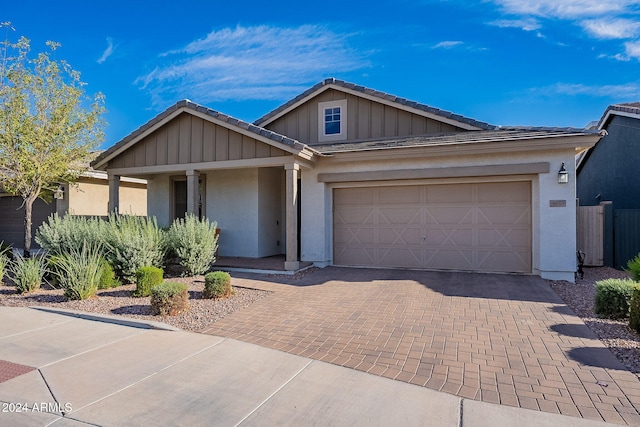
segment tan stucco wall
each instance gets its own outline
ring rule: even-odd
[[[65,186],[65,191],[64,198],[58,201],[58,214],[69,213],[75,215],[106,216],[108,213],[108,205],[109,193],[107,180],[87,178],[81,178],[77,183]],[[146,185],[122,181],[120,185],[120,212],[123,213],[137,215],[147,215],[147,206]]]

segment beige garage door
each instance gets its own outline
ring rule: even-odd
[[[400,186],[359,188],[334,189],[334,265],[419,268],[492,272],[531,272],[531,182],[488,183]]]

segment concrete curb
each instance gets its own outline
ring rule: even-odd
[[[170,331],[182,331],[181,329],[161,322],[152,321],[148,321],[111,315],[90,313],[75,310],[61,309],[44,306],[30,306],[29,308],[46,312],[70,316],[88,320],[122,325],[137,328]]]

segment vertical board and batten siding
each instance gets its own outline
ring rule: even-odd
[[[601,205],[597,206],[577,206],[577,250],[585,253],[584,265],[589,266],[604,266],[604,207]]]
[[[329,89],[284,115],[266,126],[269,130],[286,135],[303,143],[311,145],[318,144],[318,103],[323,102],[347,99],[347,140],[357,140],[438,133],[459,132],[465,130],[454,126],[397,108],[335,90]]]
[[[274,157],[279,157],[287,155],[284,150],[275,147],[224,127],[207,121],[187,113],[183,113],[141,140],[109,162],[108,168],[131,168],[149,166],[185,164],[207,162]]]
[[[640,252],[640,209],[614,209],[614,241],[615,267],[620,269],[627,268],[627,262],[637,256]]]

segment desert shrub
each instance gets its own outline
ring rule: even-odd
[[[102,249],[99,243],[93,243],[83,242],[80,250],[75,248],[66,253],[55,256],[54,264],[58,283],[64,290],[64,296],[69,300],[83,300],[92,297],[96,294],[99,285],[103,267]]]
[[[168,316],[176,315],[189,309],[188,295],[188,288],[186,284],[174,282],[165,282],[154,287],[151,291],[151,310],[154,315]]]
[[[11,245],[7,244],[3,241],[1,242],[0,243],[0,256],[3,255],[10,260],[13,260],[13,249]]]
[[[184,219],[180,218],[176,219],[172,224],[168,232],[167,242],[170,250],[174,252],[179,258],[185,274],[189,276],[203,274],[207,271],[215,261],[215,254],[217,247],[216,222],[211,222],[206,218],[201,220],[192,214],[188,214]]]
[[[640,287],[640,285],[632,280],[628,279],[607,279],[596,282],[595,309],[596,314],[602,317],[615,318],[625,318],[629,316],[629,306],[633,289]]]
[[[639,253],[636,257],[628,261],[627,265],[628,269],[628,270],[625,271],[628,271],[632,279],[637,282],[640,282],[640,255]]]
[[[1,253],[0,254],[0,285],[3,281],[3,279],[10,262],[9,258],[5,255]]]
[[[62,217],[54,213],[37,229],[35,239],[37,243],[51,255],[69,254],[73,250],[81,247],[85,242],[91,245],[95,245],[99,243],[103,242],[101,219],[93,217],[89,217],[66,215]]]
[[[136,271],[144,266],[152,266],[161,267],[164,256],[165,237],[163,232],[158,226],[155,217],[146,217],[115,215],[111,214],[108,221],[103,223],[104,237],[109,250],[107,257],[115,271],[117,276],[127,282],[131,282],[135,277]]]
[[[143,266],[135,272],[136,289],[133,295],[137,297],[145,297],[150,295],[151,289],[163,282],[163,272],[160,268],[152,266]]]
[[[120,284],[110,263],[105,259],[101,259],[101,274],[98,286],[98,289],[106,289],[119,286]]]
[[[14,261],[9,264],[9,270],[12,274],[14,283],[18,293],[27,293],[39,289],[46,273],[47,273],[47,262],[43,257],[37,256],[26,258],[18,254],[15,258]]]
[[[232,294],[231,277],[228,272],[218,271],[205,274],[205,287],[203,293],[203,298],[218,298],[227,297]]]
[[[634,331],[640,332],[640,287],[636,287],[632,292],[632,296],[631,298],[630,305],[629,324],[630,328],[636,330]]]

